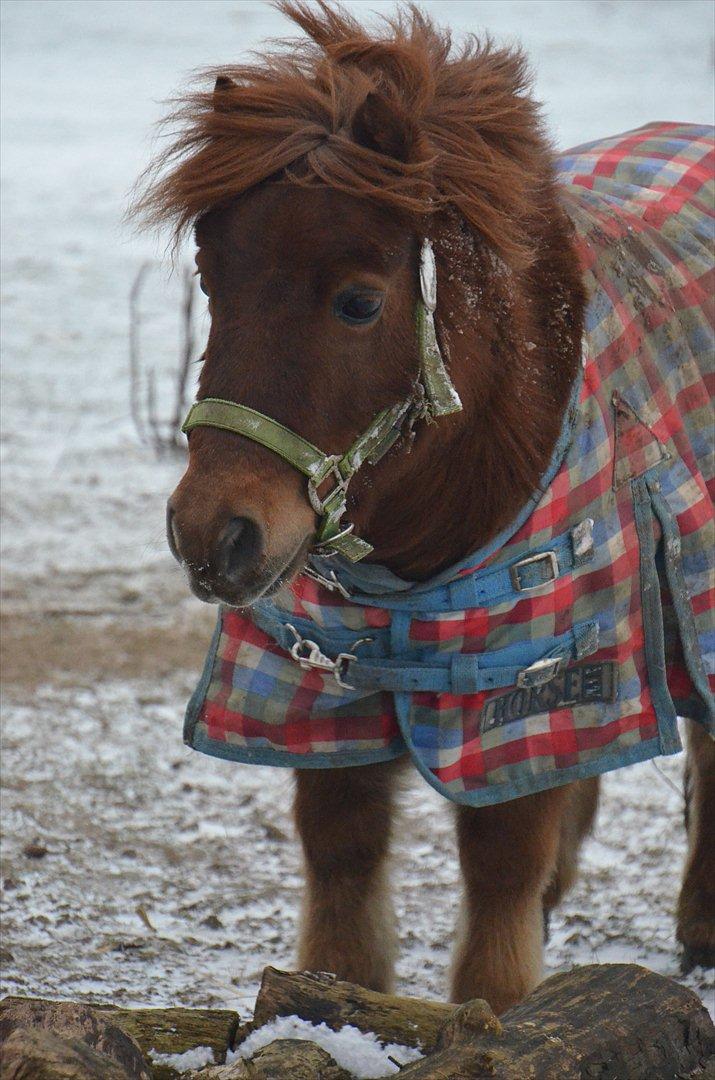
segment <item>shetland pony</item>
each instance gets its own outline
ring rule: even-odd
[[[181,130],[149,179],[137,208],[151,223],[173,222],[178,235],[195,226],[196,262],[212,320],[197,396],[246,403],[332,453],[341,453],[382,409],[409,394],[414,378],[414,317],[420,237],[429,234],[436,253],[439,282],[438,329],[464,409],[417,431],[408,454],[398,447],[350,487],[349,511],[356,528],[375,547],[372,559],[411,581],[424,581],[495,537],[529,499],[549,463],[579,364],[586,298],[570,229],[556,189],[552,159],[521,52],[471,40],[459,50],[415,8],[399,13],[382,36],[367,34],[351,17],[333,6],[284,0],[277,5],[309,39],[247,64],[211,72],[216,88],[187,95],[174,115]],[[483,996],[500,1012],[521,999],[540,979],[544,918],[574,879],[578,845],[592,824],[598,799],[598,779],[588,779],[492,806],[455,808],[465,901],[450,993],[456,1002]],[[169,502],[169,545],[186,568],[196,595],[240,608],[290,582],[305,566],[317,523],[300,474],[268,449],[213,426],[191,432],[188,469]],[[299,962],[382,991],[391,985],[395,943],[386,872],[400,759],[375,765],[296,772],[295,817],[305,856],[306,889]],[[715,743],[696,729],[689,744],[690,854],[678,910],[678,935],[689,963],[715,958],[715,849],[709,823],[715,815]]]

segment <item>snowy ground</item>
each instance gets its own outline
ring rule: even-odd
[[[182,466],[179,460],[157,461],[137,440],[129,417],[127,383],[127,293],[139,266],[157,247],[120,227],[127,191],[149,153],[149,129],[164,99],[193,67],[229,60],[286,26],[264,3],[227,1],[7,0],[3,6],[3,385],[2,404],[4,599],[3,991],[133,1002],[248,1005],[264,963],[291,966],[301,871],[289,821],[290,788],[285,772],[236,766],[195,755],[181,746],[181,716],[210,632],[211,613],[190,598],[163,544],[163,502]],[[520,38],[529,50],[556,141],[565,146],[660,118],[711,121],[711,4],[707,2],[454,1],[423,5],[457,30],[487,28],[498,38]],[[678,973],[672,915],[684,848],[678,758],[608,775],[597,834],[586,849],[582,879],[554,923],[548,966],[614,960],[641,962],[668,975]],[[405,796],[395,872],[402,943],[400,987],[414,993],[444,995],[458,883],[448,808],[417,779]],[[155,271],[145,295],[144,352],[162,370],[171,369],[178,341],[178,283]],[[698,971],[686,981],[713,1004],[713,982]],[[364,12],[391,8],[373,0],[349,5]]]

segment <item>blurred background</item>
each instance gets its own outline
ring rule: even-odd
[[[231,61],[290,29],[286,20],[260,0],[4,0],[2,8],[2,484],[4,728],[3,991],[151,1003],[232,1004],[251,998],[264,963],[290,966],[301,875],[289,817],[289,775],[200,758],[181,746],[182,714],[210,635],[214,613],[191,598],[163,540],[164,502],[182,470],[182,452],[162,453],[139,435],[130,402],[130,292],[134,289],[134,358],[140,368],[135,403],[145,423],[151,378],[162,438],[166,437],[175,407],[175,373],[186,340],[184,267],[194,252],[180,252],[173,274],[164,256],[167,238],[137,237],[122,222],[131,186],[153,152],[152,130],[170,97],[196,68]],[[553,140],[561,149],[659,119],[713,123],[713,3],[703,0],[426,0],[422,8],[456,34],[489,32],[498,42],[520,42],[529,54]],[[684,847],[678,758],[609,774],[597,837],[590,844],[581,881],[557,920],[547,958],[552,968],[575,962],[629,960],[675,975],[677,967],[672,917]],[[442,996],[458,895],[449,808],[417,781],[406,795],[397,862],[401,989]],[[194,357],[206,328],[203,298],[197,293],[191,317]],[[367,20],[394,9],[392,3],[353,0],[346,5]],[[706,995],[713,983],[698,970],[687,981]]]

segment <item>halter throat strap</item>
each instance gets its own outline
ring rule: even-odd
[[[319,554],[340,553],[355,563],[374,550],[371,545],[353,533],[353,524],[344,524],[348,483],[364,463],[376,464],[396,442],[406,427],[409,431],[417,420],[445,415],[461,410],[462,404],[446,370],[437,340],[434,319],[436,303],[436,266],[430,241],[426,239],[422,247],[420,262],[421,297],[417,305],[417,336],[420,355],[420,375],[412,393],[408,398],[380,412],[343,455],[327,454],[304,438],[270,417],[245,405],[218,398],[205,398],[193,404],[181,429],[187,434],[196,427],[208,426],[242,435],[272,451],[307,477],[309,501],[320,519],[315,542]],[[318,490],[330,481],[332,485],[322,496]]]

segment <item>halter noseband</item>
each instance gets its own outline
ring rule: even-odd
[[[396,442],[405,426],[410,430],[419,419],[437,417],[460,411],[462,404],[446,370],[437,339],[434,320],[436,304],[436,265],[430,240],[424,239],[420,259],[420,294],[416,315],[420,363],[419,376],[412,393],[408,398],[380,412],[343,455],[329,455],[275,420],[247,406],[219,398],[205,398],[193,404],[181,429],[186,433],[199,426],[215,427],[242,435],[274,452],[307,477],[309,502],[320,518],[314,544],[321,554],[340,553],[355,563],[373,551],[371,545],[354,534],[352,524],[342,524],[349,482],[364,463],[376,464]],[[325,496],[321,497],[318,490],[327,479],[334,484]]]

